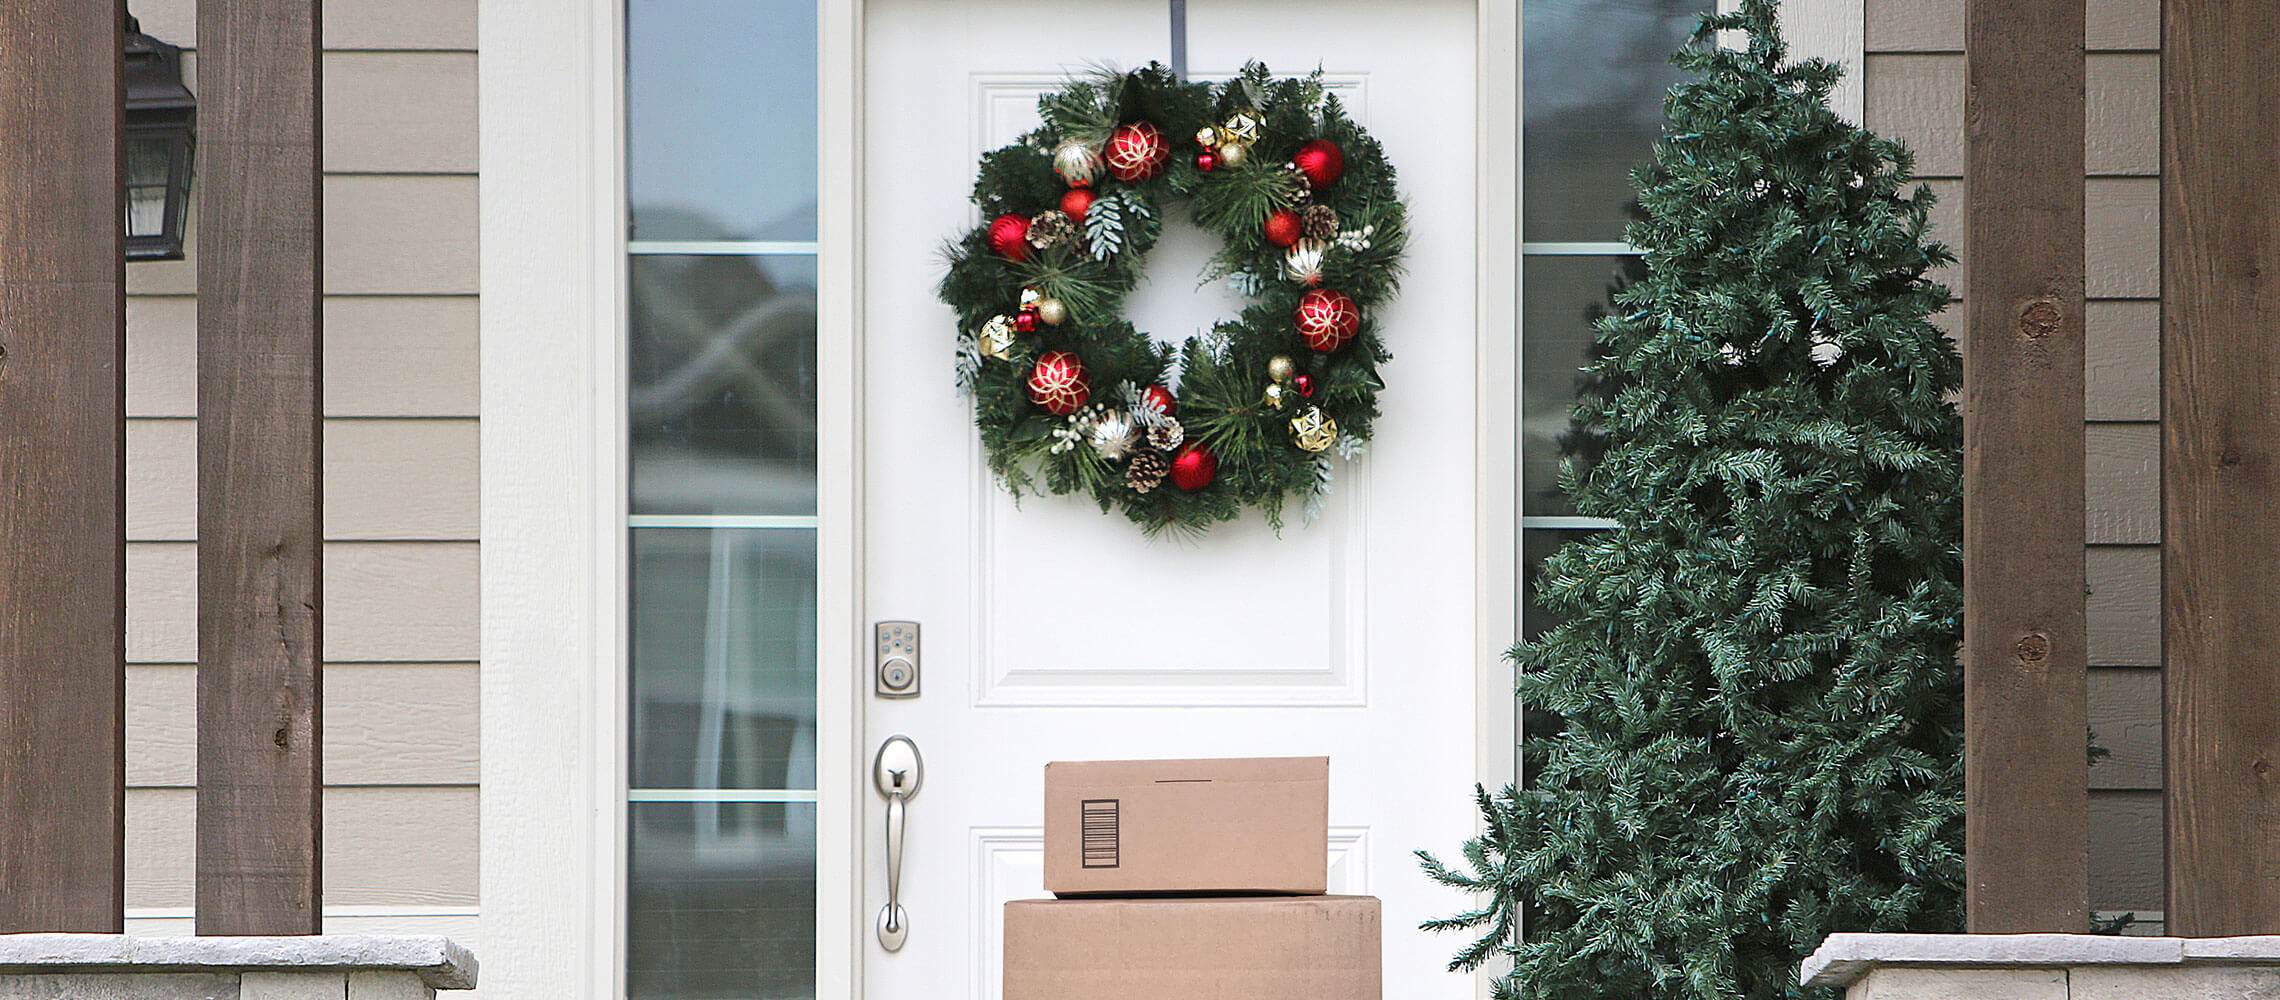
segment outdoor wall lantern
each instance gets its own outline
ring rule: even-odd
[[[124,134],[125,256],[128,261],[181,260],[184,255],[184,231],[192,177],[196,100],[182,81],[180,48],[141,33],[138,20],[129,14],[126,21]]]

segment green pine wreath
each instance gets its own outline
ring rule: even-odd
[[[1331,457],[1354,460],[1370,437],[1386,353],[1374,314],[1395,292],[1406,237],[1405,211],[1383,150],[1327,91],[1320,76],[1276,79],[1254,62],[1224,84],[1181,82],[1160,65],[1078,79],[1039,100],[1044,126],[982,157],[973,197],[985,221],[951,245],[939,295],[958,314],[960,387],[970,395],[989,466],[1014,495],[1088,493],[1105,512],[1116,508],[1151,534],[1170,528],[1197,532],[1254,506],[1279,530],[1286,501],[1297,497],[1314,513],[1335,475]],[[1137,330],[1121,313],[1167,217],[1183,201],[1196,224],[1224,241],[1200,280],[1226,280],[1252,301],[1240,314],[1174,349]]]

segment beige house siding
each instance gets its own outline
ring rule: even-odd
[[[335,931],[427,929],[472,939],[477,888],[477,607],[476,0],[328,0],[325,19],[325,613],[325,902]],[[128,892],[131,931],[186,932],[193,888],[195,621],[195,247],[192,260],[129,267],[128,482]],[[151,35],[195,49],[194,0],[135,0],[134,9]]]
[[[2155,914],[2163,907],[2161,822],[2159,552],[2159,0],[2088,0],[2086,229],[2088,394],[2086,413],[2091,729],[2112,756],[2091,771],[2091,904],[2099,910]],[[1962,221],[1963,101],[1962,0],[1866,0],[1866,113],[1868,126],[1906,142],[1917,152],[1917,168],[1943,198],[1937,213],[1940,234],[1967,260]],[[1959,268],[1946,277],[1959,297],[1970,294]],[[1950,309],[1945,322],[1961,322],[1961,309]]]

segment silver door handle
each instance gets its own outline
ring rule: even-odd
[[[881,946],[888,952],[898,951],[908,938],[908,914],[899,901],[907,802],[918,791],[923,774],[923,764],[915,743],[905,736],[895,735],[882,742],[874,761],[873,778],[875,787],[887,800],[886,825],[887,899],[878,916],[877,935]]]

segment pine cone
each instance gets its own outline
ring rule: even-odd
[[[1073,218],[1056,208],[1035,215],[1031,220],[1027,235],[1028,243],[1039,249],[1046,249],[1074,238],[1077,231]]]
[[[1285,163],[1281,169],[1286,180],[1292,187],[1294,192],[1292,202],[1293,206],[1305,206],[1311,201],[1312,188],[1310,177],[1294,163]]]
[[[1306,207],[1301,214],[1303,237],[1309,241],[1325,244],[1337,237],[1339,232],[1339,222],[1336,212],[1328,206],[1316,204]],[[1035,231],[1034,226],[1031,231],[1033,240]]]
[[[1149,448],[1166,453],[1176,450],[1184,441],[1184,427],[1175,419],[1167,417],[1147,429],[1146,441]]]
[[[1144,494],[1159,486],[1169,470],[1169,461],[1165,452],[1151,448],[1145,448],[1133,453],[1127,468],[1127,485],[1136,492]]]

